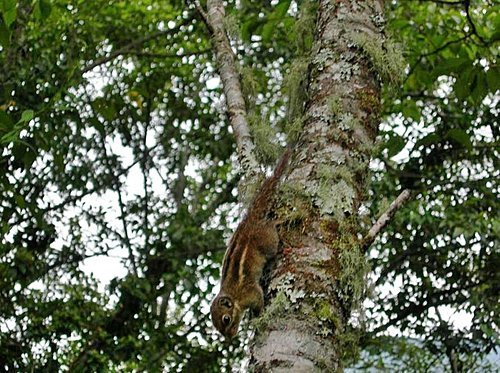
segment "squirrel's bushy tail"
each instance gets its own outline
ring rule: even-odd
[[[292,153],[292,148],[287,148],[280,158],[274,170],[272,175],[265,179],[255,195],[250,205],[247,215],[247,219],[263,219],[270,208],[270,205],[272,200],[277,186],[285,170]]]

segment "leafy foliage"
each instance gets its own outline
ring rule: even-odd
[[[223,345],[208,321],[207,312],[227,236],[236,216],[235,189],[239,178],[234,168],[234,145],[225,117],[208,34],[192,8],[181,1],[0,0],[0,238],[0,367],[14,371],[101,370],[121,371],[146,370],[192,371],[202,365],[207,372],[235,368],[243,354],[245,334],[231,345]],[[377,367],[372,358],[390,348],[408,369],[416,369],[431,357],[437,356],[436,364],[466,368],[498,344],[498,112],[498,9],[491,1],[393,1],[388,8],[388,31],[405,50],[408,69],[401,91],[386,89],[380,151],[375,155],[370,210],[373,217],[403,188],[413,189],[416,198],[397,214],[391,226],[370,250],[375,292],[365,308],[370,321],[364,345],[366,366]],[[272,144],[280,144],[288,128],[301,129],[296,100],[301,94],[311,41],[311,1],[256,1],[229,2],[227,10],[233,45],[241,64],[248,106],[267,127],[257,126],[262,139],[272,137]],[[122,263],[121,272],[104,284],[91,272],[93,262]],[[419,338],[424,348],[421,356],[401,339],[388,337],[388,333]],[[266,157],[275,157],[275,146]]]
[[[498,345],[498,271],[494,270],[500,259],[498,251],[498,109],[498,85],[486,76],[498,76],[498,44],[495,32],[498,28],[498,11],[488,2],[456,2],[452,4],[428,1],[393,3],[389,25],[394,35],[398,35],[405,47],[410,68],[398,99],[385,101],[386,118],[383,125],[386,146],[377,158],[373,196],[397,196],[399,188],[411,188],[415,197],[396,217],[388,231],[370,251],[374,272],[375,294],[367,315],[379,317],[379,321],[373,324],[370,335],[375,336],[396,331],[406,336],[418,336],[424,340],[423,346],[439,360],[456,371],[466,370],[471,355],[486,354]],[[375,198],[371,209],[375,213],[383,203],[383,198]]]

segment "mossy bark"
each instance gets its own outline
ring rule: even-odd
[[[305,106],[304,125],[285,186],[279,214],[285,219],[294,217],[281,225],[283,252],[272,271],[267,294],[267,308],[273,312],[266,322],[256,323],[256,334],[251,347],[251,370],[259,372],[332,372],[342,370],[342,360],[355,345],[347,324],[352,309],[361,299],[365,280],[366,264],[360,249],[361,230],[357,212],[365,197],[368,166],[378,128],[380,105],[380,84],[375,65],[368,54],[352,40],[352,35],[362,34],[365,41],[372,38],[378,42],[384,42],[382,0],[319,0],[316,30],[309,67],[308,100]],[[298,191],[291,197],[289,191]]]

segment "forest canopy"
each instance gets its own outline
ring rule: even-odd
[[[245,369],[248,343],[255,325],[246,321],[237,339],[225,344],[209,321],[208,308],[215,293],[225,246],[247,203],[241,171],[233,129],[229,122],[212,37],[193,1],[2,0],[0,10],[0,369],[10,371],[200,371],[215,372]],[[371,153],[370,176],[362,182],[369,192],[358,216],[366,231],[403,189],[411,191],[411,198],[398,211],[385,230],[366,251],[368,269],[362,291],[363,302],[354,309],[344,345],[346,366],[407,371],[498,371],[500,362],[490,359],[498,347],[500,263],[499,170],[499,68],[500,9],[494,0],[386,0],[385,19],[378,20],[388,40],[383,44],[357,36],[352,44],[369,57],[381,85],[381,101],[364,96],[364,106],[381,113],[379,131]],[[300,135],[302,95],[315,38],[316,0],[229,0],[226,4],[224,26],[235,55],[251,133],[261,169],[269,172],[285,147]],[[328,312],[316,314],[322,324],[334,323]],[[333,113],[340,109],[338,99],[328,102]],[[102,269],[98,276],[93,268],[99,264]]]

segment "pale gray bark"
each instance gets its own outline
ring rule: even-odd
[[[271,275],[265,314],[256,323],[256,334],[251,347],[251,370],[258,372],[333,372],[342,370],[342,358],[348,349],[346,327],[352,306],[360,296],[359,282],[363,283],[364,260],[361,251],[362,231],[357,218],[359,208],[365,196],[369,162],[379,122],[380,86],[372,61],[365,51],[356,44],[354,35],[373,39],[383,44],[383,1],[371,0],[319,0],[315,40],[310,60],[310,74],[303,132],[299,141],[296,157],[290,168],[291,172],[283,189],[283,201],[292,215],[300,217],[281,226],[281,237],[285,247]],[[284,190],[293,190],[292,195]]]
[[[390,221],[400,207],[410,198],[411,194],[410,190],[404,189],[398,196],[390,205],[386,211],[379,217],[375,223],[370,229],[364,238],[363,246],[368,247],[375,239]]]
[[[244,173],[248,177],[256,176],[259,172],[259,165],[256,159],[254,150],[255,146],[252,140],[247,120],[247,113],[240,83],[236,59],[227,36],[224,24],[224,18],[225,14],[223,0],[207,0],[207,10],[206,14],[197,1],[195,4],[198,10],[204,19],[212,34],[212,37],[218,69],[221,79],[226,100],[227,110],[230,122],[234,135],[238,150],[239,160]]]

